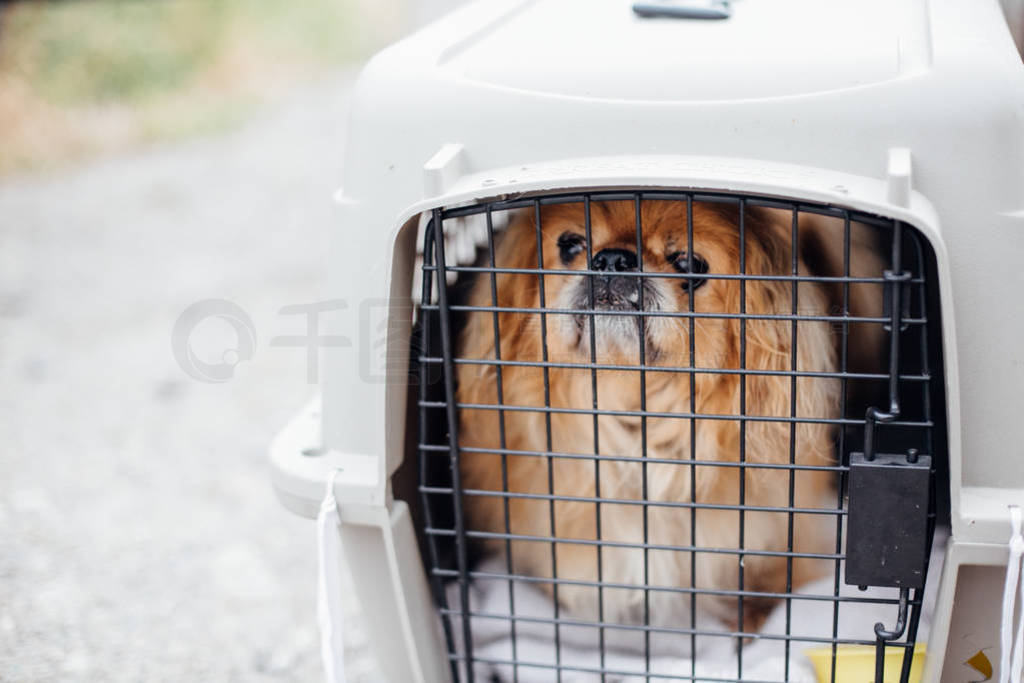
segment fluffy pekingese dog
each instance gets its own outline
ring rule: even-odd
[[[741,589],[739,547],[754,552],[743,558],[742,587],[746,592],[783,593],[831,569],[820,560],[787,557],[784,553],[834,553],[835,517],[822,514],[793,514],[763,510],[789,507],[802,508],[836,508],[835,475],[831,470],[788,469],[792,450],[796,466],[834,466],[834,426],[815,422],[792,424],[778,418],[837,418],[840,386],[836,378],[756,374],[760,371],[834,372],[838,370],[836,334],[827,321],[789,320],[795,302],[801,317],[835,314],[831,292],[818,282],[718,279],[704,275],[790,275],[795,264],[788,211],[781,221],[771,211],[747,208],[742,271],[736,205],[692,203],[692,244],[685,202],[644,200],[640,205],[642,255],[637,253],[637,205],[632,201],[592,202],[589,245],[582,204],[551,205],[516,216],[497,242],[493,257],[498,268],[558,271],[544,276],[526,272],[479,275],[468,295],[471,306],[535,309],[531,312],[470,312],[459,337],[458,358],[507,361],[499,373],[496,364],[459,364],[457,372],[462,484],[469,529],[517,536],[509,543],[514,572],[558,579],[557,598],[563,609],[580,618],[598,617],[598,590],[586,582],[603,581],[603,620],[611,622],[689,626],[691,600],[686,592],[653,590],[645,603],[644,585],[721,592]],[[769,598],[746,596],[741,613],[735,596],[699,593],[697,608],[747,632],[756,629],[775,601]],[[798,249],[795,262],[801,276],[813,272]],[[704,314],[736,315],[742,312],[776,318],[699,317]],[[813,243],[813,231],[801,225],[801,242]],[[488,547],[502,553],[507,545],[499,536]],[[595,276],[572,274],[586,269],[589,251]],[[547,370],[517,363],[548,361]],[[672,316],[692,309],[698,317]],[[869,300],[859,289],[853,297]]]

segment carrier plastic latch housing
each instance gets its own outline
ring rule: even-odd
[[[929,509],[931,486],[931,457],[912,452],[908,454],[878,454],[869,461],[863,453],[851,453],[849,477],[848,526],[846,553],[845,582],[850,585],[910,588],[919,588],[924,585],[928,543]]]

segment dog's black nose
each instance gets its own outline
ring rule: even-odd
[[[637,270],[638,260],[635,252],[623,249],[608,248],[600,251],[594,255],[592,262],[593,270],[600,271],[620,272]]]

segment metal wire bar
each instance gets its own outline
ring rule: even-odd
[[[889,385],[888,390],[889,406],[884,411],[872,406],[867,409],[864,442],[864,451],[866,460],[872,460],[875,454],[874,441],[876,423],[893,424],[901,414],[899,390],[900,344],[900,332],[903,320],[902,313],[902,283],[909,278],[909,273],[902,271],[902,223],[896,220],[893,225],[891,253],[892,269],[885,272],[886,277],[890,282],[890,312]]]
[[[847,415],[847,404],[848,382],[847,375],[849,328],[849,323],[843,323],[841,330],[840,361],[841,378],[840,405],[840,414]],[[834,567],[834,577],[833,594],[836,599],[833,610],[832,621],[832,639],[836,639],[838,635],[841,561],[836,559]],[[845,212],[843,220],[843,276],[850,276],[851,234],[851,224],[849,212]],[[846,486],[847,470],[841,473],[837,491],[836,510],[842,510],[844,505],[844,493]],[[843,525],[843,517],[836,517],[836,555],[842,553]],[[844,281],[842,296],[842,311],[844,316],[849,314],[850,300],[850,284]],[[831,645],[832,657],[830,664],[830,683],[835,683],[837,660],[837,643]],[[840,428],[839,433],[838,453],[841,465],[846,451],[846,429]]]
[[[931,373],[929,365],[931,356],[928,341],[928,335],[923,330],[919,330],[919,355],[921,360],[919,374],[930,379]],[[932,411],[931,407],[932,399],[928,384],[924,384],[921,388],[920,398],[922,409],[922,414],[927,420],[931,419]],[[929,310],[929,294],[924,282],[924,278],[921,278],[922,282],[917,286],[918,295],[917,302],[919,311],[923,313]],[[913,244],[916,269],[924,271],[926,260],[920,240],[914,239]],[[929,429],[925,434],[927,453],[935,453],[934,436],[933,431]],[[899,377],[900,382],[907,382],[907,376],[901,373]],[[916,629],[916,621],[911,623]],[[912,283],[916,279],[911,279]],[[933,506],[935,501],[933,496]]]
[[[690,503],[692,507],[690,514],[690,545],[696,544],[696,527],[697,517],[696,496],[697,485],[696,454],[696,421],[692,418],[688,421],[690,452]],[[694,313],[696,312],[692,288],[687,295],[688,319],[688,338],[689,366],[691,370],[695,367],[696,355]],[[686,196],[687,250],[687,270],[690,274],[694,271],[693,248],[693,197]],[[691,416],[696,415],[695,390],[696,375],[692,372],[688,375],[689,385],[689,409]],[[690,552],[690,582],[692,590],[696,588],[696,552]],[[693,629],[697,628],[696,597],[690,601],[690,624]],[[690,634],[690,651],[696,653],[696,634]],[[696,677],[696,658],[691,656],[691,676]]]
[[[791,266],[793,277],[799,274],[799,212],[794,207],[791,217]],[[798,368],[798,324],[795,319],[791,324],[790,370],[795,372]],[[796,424],[792,422],[789,425],[789,464],[796,465]],[[797,379],[794,375],[790,380],[790,416],[795,418],[797,410]],[[788,473],[788,496],[790,509],[795,506],[795,471],[791,468]],[[794,541],[794,514],[789,511],[787,521],[787,548],[792,552]],[[791,292],[791,310],[795,317],[799,309],[799,300],[798,283],[794,282],[789,285]],[[786,593],[791,594],[793,590],[793,560],[789,556],[786,561]],[[792,602],[788,596],[785,601],[785,630],[787,637],[791,632]],[[790,642],[788,637],[784,644],[785,653],[784,657],[785,665],[784,669],[785,681],[789,682]]]
[[[543,361],[520,361],[505,359],[476,359],[455,357],[454,361],[456,365],[502,366],[511,367],[541,367],[567,369],[683,373],[737,375],[742,376],[768,376],[791,377],[829,378],[867,380],[887,380],[889,374],[844,372],[775,370],[686,367],[569,362]],[[901,382],[925,383],[932,379],[927,375],[913,375],[901,374],[899,378]],[[421,355],[418,359],[420,363],[441,364],[444,359],[440,357],[429,357]],[[745,320],[741,320],[741,326],[745,326]]]
[[[787,209],[796,208],[802,213],[842,218],[845,207],[781,199],[764,195],[704,191],[656,190],[640,190],[642,200],[661,200],[694,201],[712,203],[735,203],[740,195],[746,199],[748,206],[766,208]],[[443,219],[462,217],[480,214],[488,204],[497,210],[509,210],[528,207],[538,204],[545,206],[549,205],[579,203],[587,196],[592,201],[629,201],[635,196],[637,190],[604,190],[604,191],[549,193],[538,196],[499,200],[486,203],[443,209]],[[892,219],[858,211],[857,222],[884,228],[892,225]]]
[[[708,554],[732,554],[748,556],[775,557],[798,557],[806,559],[845,559],[845,555],[788,551],[774,551],[743,549],[715,548],[710,546],[658,544],[563,537],[523,534],[511,534],[511,540],[552,543],[556,542],[568,545],[577,545],[631,549],[641,549]],[[503,540],[509,535],[499,532],[491,532],[474,530],[464,532],[470,538]],[[458,532],[454,529],[428,527],[424,529],[424,534],[454,537]],[[819,514],[837,514],[831,510]],[[586,502],[595,502],[594,499],[582,499]],[[603,500],[604,503],[612,504],[612,501]],[[703,509],[707,506],[696,504]],[[631,501],[637,504],[643,504],[638,501]]]
[[[552,497],[549,503],[549,515],[550,533],[553,538],[557,536],[555,508],[553,459],[547,458],[547,482],[548,490]],[[538,199],[533,205],[534,213],[534,223],[537,245],[538,267],[543,267],[544,262],[540,204]],[[540,316],[542,357],[542,361],[548,361],[547,316],[543,311]],[[545,422],[546,447],[549,452],[553,449],[551,413],[545,413]],[[550,376],[548,368],[543,368],[544,402],[546,408],[550,408]],[[546,308],[546,296],[544,276],[538,275],[538,293],[541,310]],[[561,636],[559,627],[556,623],[554,633],[556,664],[561,662]],[[553,587],[553,608],[555,617],[559,618],[560,606],[557,585]],[[551,542],[551,555],[552,573],[557,576],[557,545]],[[561,669],[558,669],[557,680],[561,682]]]
[[[867,284],[885,285],[888,281],[884,278],[875,278],[834,275],[776,275],[740,274],[724,272],[694,274],[685,272],[660,272],[653,270],[632,272],[628,270],[622,270],[624,278],[640,280],[732,280],[740,282],[774,282],[778,283]],[[564,276],[587,275],[601,275],[604,271],[587,268],[566,270],[561,268],[519,268],[511,266],[461,265],[449,265],[446,269],[455,272],[487,273],[492,272],[528,275],[559,275]],[[924,279],[914,278],[908,281],[913,284],[924,284]],[[424,266],[423,271],[430,272],[437,270],[436,266]]]
[[[489,206],[485,214],[487,232],[488,256],[492,270],[489,275],[491,302],[495,307],[498,303],[498,291],[495,264],[495,246],[492,210]],[[499,317],[498,313],[492,313],[493,338],[496,361],[501,361],[501,341]],[[503,368],[500,364],[496,368],[496,392],[498,405],[504,404],[503,381]],[[504,451],[506,447],[506,429],[504,412],[499,410],[498,415],[500,448]],[[501,466],[501,478],[503,490],[508,490],[508,471],[507,454],[503,452],[500,454]],[[506,497],[503,501],[503,519],[505,534],[511,534],[509,501]],[[508,595],[510,612],[515,615],[515,600],[514,581],[510,578],[508,582]],[[512,575],[512,563],[511,540],[506,538],[505,547],[507,572]],[[517,635],[515,622],[511,626],[511,645],[512,659],[517,660]],[[513,682],[518,683],[518,667],[513,666]]]
[[[708,413],[688,413],[653,411],[644,412],[631,410],[568,408],[544,406],[480,404],[459,402],[454,404],[457,409],[495,410],[544,413],[557,413],[587,415],[604,415],[626,417],[640,417],[644,415],[648,417],[713,420],[739,421],[740,417],[734,414]],[[790,424],[804,423],[808,424],[859,425],[865,424],[864,420],[836,418],[822,418],[752,415],[747,415],[743,419],[748,421],[775,422]],[[893,420],[887,423],[891,426],[912,427],[933,427],[931,422]],[[430,402],[424,402],[425,407],[443,407]]]
[[[678,594],[714,595],[728,597],[765,597],[781,599],[788,597],[797,600],[887,605],[899,605],[898,599],[824,595],[762,591],[694,588],[651,584],[646,587],[649,591]],[[643,584],[633,584],[604,581],[600,582],[561,578],[515,574],[508,574],[474,570],[469,573],[470,577],[476,579],[506,580],[511,579],[525,583],[537,583],[594,587],[601,586],[606,588],[634,590],[646,588]],[[457,570],[434,569],[433,573],[438,576],[450,578],[459,578]],[[915,604],[913,598],[909,604]],[[750,551],[746,554],[756,554]],[[704,552],[702,547],[699,551]]]
[[[610,622],[597,622],[563,617],[553,618],[471,611],[470,616],[474,618],[521,622],[550,625],[601,628],[608,630],[640,632],[648,631],[654,633],[731,638],[757,638],[762,640],[785,641],[794,641],[810,643],[831,644],[833,639],[820,636],[790,635],[754,632],[742,632],[735,630],[706,630],[681,627],[673,627]],[[863,645],[876,645],[876,640],[842,638],[837,640],[838,644]],[[456,616],[462,613],[458,610],[447,609],[440,612],[452,616]],[[889,643],[889,647],[906,645]]]
[[[784,469],[788,470],[848,472],[848,466],[807,465],[795,465],[772,463],[718,461],[706,460],[672,459],[647,457],[644,461],[648,464],[670,464],[682,466],[692,464],[702,467],[712,467],[762,469]],[[462,452],[471,452],[528,456],[591,460],[601,460],[621,462],[637,462],[637,456],[623,456],[602,454],[598,455],[567,453],[476,447],[462,447]],[[446,453],[450,450],[448,446],[433,444],[420,444],[420,450],[425,453],[433,451],[437,453]],[[451,492],[446,488],[444,492]]]
[[[911,597],[911,613],[907,629],[906,642],[910,647],[905,649],[901,668],[900,681],[909,681],[910,672],[921,614],[924,588],[913,590]],[[928,574],[936,514],[935,473],[932,469],[932,488],[929,499],[929,520],[924,571],[925,577]],[[929,356],[928,335],[919,334],[919,346],[922,372],[928,373]],[[931,414],[931,395],[925,386],[921,396],[923,415],[928,418]],[[919,286],[917,303],[920,311],[928,310],[928,292],[924,286]],[[914,239],[913,246],[917,265],[923,269],[924,259],[920,242]],[[933,431],[929,429],[926,433],[926,445],[928,453],[934,453]]]
[[[590,309],[588,324],[589,334],[590,362],[596,366],[596,333],[594,277],[587,277],[588,298]],[[594,410],[592,424],[592,435],[593,453],[600,453],[598,410],[598,383],[596,370],[590,370],[591,382],[592,404]],[[584,234],[586,245],[587,271],[593,271],[593,258],[592,219],[590,199],[586,196],[583,203],[584,213]],[[599,542],[602,534],[600,461],[594,460],[595,535]],[[603,581],[603,545],[595,547],[596,553],[598,582]],[[599,629],[600,664],[603,669],[605,663],[605,638],[604,629]],[[604,598],[603,589],[599,587],[597,607],[600,621],[604,622]],[[606,680],[602,673],[602,683]]]
[[[554,500],[579,503],[627,505],[697,509],[789,513],[832,515],[841,514],[829,508],[800,508],[792,506],[766,506],[736,505],[713,503],[697,503],[674,501],[647,501],[640,499],[609,498],[607,497],[515,492],[474,489],[462,489],[461,494],[465,496],[475,496],[509,498],[533,500]],[[432,493],[445,493],[452,494],[456,492],[456,488],[448,489],[433,487],[424,487],[425,491]],[[565,539],[566,543],[571,539]]]
[[[885,325],[891,324],[891,319],[886,317],[813,315],[807,314],[741,314],[717,312],[656,311],[602,309],[599,315],[615,317],[636,317],[718,319],[726,320],[737,319],[772,321],[843,322],[877,323]],[[547,315],[560,315],[589,316],[594,315],[593,309],[498,306],[454,305],[447,305],[449,311],[466,312],[531,313]],[[900,321],[905,325],[924,325],[928,320],[921,318],[904,318]],[[438,310],[438,305],[424,305],[422,310]]]
[[[742,374],[739,379],[740,384],[739,405],[739,447],[738,458],[741,465],[746,465],[746,432],[747,422],[744,418],[747,413],[747,374]],[[746,202],[741,197],[739,204],[738,236],[739,242],[739,274],[742,278],[746,273]],[[746,495],[746,467],[741,467],[738,474],[739,486],[739,545],[740,549],[745,548],[745,515]],[[746,319],[741,318],[739,322],[740,326],[740,372],[746,371],[747,334]],[[738,556],[738,590],[743,593],[745,582],[745,554]],[[737,600],[737,612],[738,630],[742,631],[744,627],[744,597],[741,593]],[[741,278],[739,299],[740,313],[746,315],[746,288],[747,280]],[[741,638],[737,644],[737,675],[742,679],[743,655],[743,642]]]
[[[649,542],[649,506],[643,505],[642,513],[643,565],[644,602],[643,621],[645,625],[650,625],[650,560],[647,546]],[[647,415],[641,417],[641,498],[647,502],[649,495],[648,468]],[[636,250],[638,258],[638,272],[644,272],[644,247],[642,217],[642,203],[638,193],[634,201]],[[638,339],[638,361],[641,368],[646,367],[646,349],[647,335],[645,318],[638,318],[637,323],[639,328]],[[644,649],[645,681],[650,681],[650,632],[644,632]],[[639,371],[640,393],[640,406],[641,412],[647,413],[646,384],[646,371],[642,369]],[[645,307],[644,290],[641,280],[638,287],[638,306],[641,310]]]
[[[439,305],[441,313],[440,329],[443,355],[450,361],[443,365],[445,400],[449,406],[455,405],[455,388],[454,365],[450,360],[454,356],[451,324],[447,314],[447,284],[445,270],[445,257],[443,227],[440,220],[440,212],[435,209],[433,219],[435,234],[434,244],[436,260],[440,267],[439,276],[437,280]],[[459,588],[462,619],[463,644],[467,657],[472,658],[472,639],[471,622],[469,617],[468,546],[464,519],[461,505],[457,501],[454,508],[455,515],[457,560],[460,573]],[[461,479],[459,463],[458,438],[458,418],[454,410],[446,411],[449,440],[453,487],[453,491],[456,501],[461,500]],[[471,667],[467,667],[466,675],[469,683],[474,682],[474,673]]]
[[[421,502],[427,527],[434,527],[434,521],[428,493],[422,489],[422,483],[428,481],[427,465],[429,461],[423,452],[421,443],[421,454],[419,466],[419,473],[421,484]],[[431,578],[432,589],[437,602],[443,610],[448,608],[446,590],[433,572]],[[429,366],[421,363],[419,367],[419,391],[420,403],[425,402],[429,380]],[[429,263],[433,254],[434,222],[428,225],[425,235],[424,264]],[[435,539],[429,535],[427,544],[431,565],[436,568],[440,566],[440,559]],[[453,652],[455,647],[450,620],[442,619],[442,625],[446,646],[449,652]],[[424,273],[422,284],[421,301],[430,301],[432,294],[431,284],[433,277]],[[430,315],[421,318],[421,327],[422,345],[427,345],[431,330]],[[427,408],[421,407],[419,411],[419,433],[422,437],[428,433],[428,423]],[[457,662],[451,661],[452,680],[458,680]]]

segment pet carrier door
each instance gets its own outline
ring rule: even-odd
[[[874,648],[878,676],[906,682],[912,669],[935,518],[934,467],[944,446],[930,406],[941,399],[934,294],[928,286],[935,266],[929,245],[914,228],[899,221],[843,208],[757,196],[704,192],[611,190],[507,199],[433,211],[424,232],[419,353],[419,472],[429,566],[453,672],[458,680],[552,680],[569,674],[603,680],[796,680],[817,674],[829,681],[853,647]],[[892,548],[892,534],[907,541]]]

